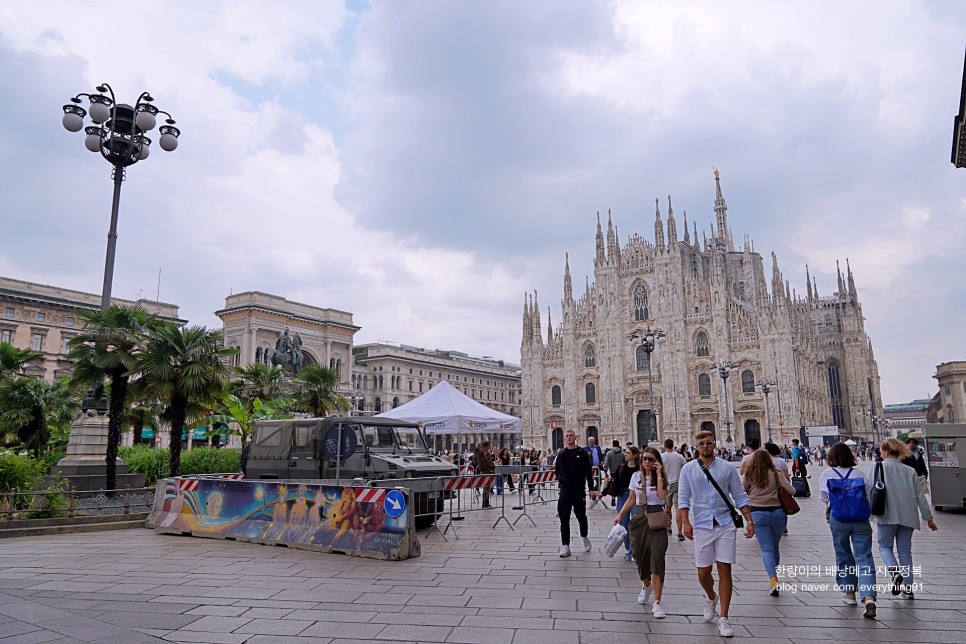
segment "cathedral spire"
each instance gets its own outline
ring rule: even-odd
[[[836,260],[837,278],[837,286],[838,284],[837,294],[841,295],[845,293],[845,286],[842,274],[840,269],[840,265],[838,260]]]
[[[611,262],[616,261],[617,245],[615,232],[611,216],[611,212],[608,208],[608,221],[607,244],[607,252]]]
[[[564,292],[564,299],[568,302],[573,300],[572,280],[569,262],[569,253],[565,253]]]
[[[596,249],[596,254],[595,265],[600,266],[605,265],[606,259],[603,234],[600,219],[600,214],[598,210],[597,215]]]
[[[813,276],[812,281],[813,279],[813,288],[814,296],[817,300],[819,297],[819,293],[817,287],[817,281],[815,277]]]
[[[659,201],[656,197],[655,202],[656,206],[655,223],[655,243],[658,251],[665,251],[665,244],[664,229],[659,206]]]
[[[715,176],[716,192],[714,208],[716,215],[718,233],[728,252],[733,252],[734,248],[730,229],[727,222],[727,207],[726,202],[722,194],[720,183],[720,174],[716,167],[714,171]]]
[[[813,300],[813,295],[812,282],[808,265],[806,265],[806,272],[807,294],[807,301],[810,302]]]
[[[547,344],[550,345],[553,340],[553,330],[550,307],[548,307],[548,316],[547,339]]]
[[[531,314],[529,304],[529,296],[525,291],[524,298],[523,327],[522,330],[522,344],[528,344],[528,340],[532,340],[532,325]]]
[[[539,307],[537,290],[535,288],[533,295],[533,326],[535,339],[538,344],[543,345],[539,311]]]
[[[773,262],[772,271],[772,294],[773,298],[780,297],[786,290],[779,267],[777,257],[774,251],[771,254]]]
[[[690,238],[687,220],[686,209],[683,213],[683,218],[684,240],[684,244],[690,244]]]
[[[673,209],[670,194],[668,197],[668,218],[667,225],[668,247],[675,247],[678,240],[677,236],[676,223],[673,213]]]

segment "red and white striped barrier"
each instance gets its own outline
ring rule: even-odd
[[[356,501],[360,503],[378,503],[384,501],[387,494],[387,490],[382,488],[355,488],[356,497]]]
[[[474,469],[472,465],[464,465],[459,467],[459,476],[466,476],[474,474]]]
[[[185,478],[208,479],[231,480],[245,480],[245,475],[242,473],[226,473],[224,474],[208,474],[192,475]]]
[[[489,488],[495,485],[496,475],[480,475],[478,476],[472,476],[453,478],[447,480],[443,489],[447,491],[475,489]]]
[[[192,479],[178,479],[178,492],[195,492],[198,490],[199,484],[200,479],[196,478]]]
[[[551,468],[552,469],[526,473],[526,484],[545,483],[556,481],[555,470]]]

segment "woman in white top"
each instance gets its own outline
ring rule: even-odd
[[[771,457],[776,470],[785,476],[786,480],[790,480],[790,475],[788,465],[782,456],[781,449],[776,443],[767,442],[764,447]]]
[[[668,494],[668,483],[661,456],[658,450],[652,447],[641,449],[640,470],[632,475],[630,486],[631,494],[615,518],[615,524],[620,523],[623,516],[630,513],[635,504],[639,507],[629,525],[629,535],[642,586],[638,599],[639,604],[645,605],[653,590],[652,614],[657,618],[665,618],[665,613],[660,604],[665,573],[665,557],[668,545],[668,528],[653,529],[649,527],[647,515],[654,513],[666,513],[665,500]]]

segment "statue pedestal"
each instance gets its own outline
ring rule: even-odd
[[[106,481],[105,471],[108,434],[108,417],[97,415],[93,410],[85,413],[72,423],[66,456],[52,469],[51,474],[68,480],[68,486],[83,491],[105,489]],[[121,458],[115,460],[117,473],[116,484],[117,489],[144,487],[144,474],[131,474]]]

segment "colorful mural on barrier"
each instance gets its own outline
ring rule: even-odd
[[[155,505],[148,523],[160,532],[180,533],[269,544],[283,544],[298,548],[337,551],[355,555],[391,559],[403,559],[419,556],[420,546],[415,534],[410,506],[411,494],[406,490],[391,491],[385,489],[312,484],[295,481],[259,481],[194,478],[170,478],[158,482]]]

